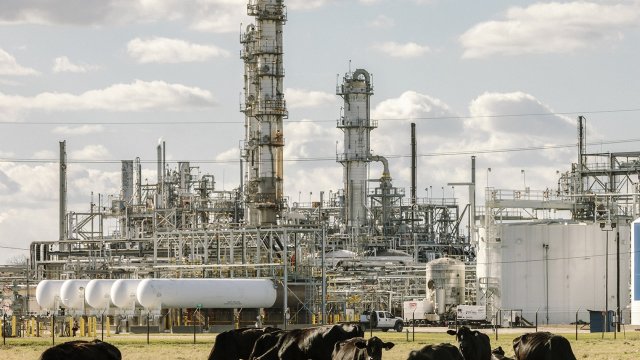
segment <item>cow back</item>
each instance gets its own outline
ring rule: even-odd
[[[451,344],[447,343],[442,343],[437,345],[433,344],[427,345],[421,349],[416,351],[414,350],[409,353],[408,360],[464,360],[464,359],[458,348]]]
[[[514,339],[513,344],[516,360],[575,360],[576,358],[571,348],[569,341],[564,337],[547,332],[538,332],[534,333],[527,333]]]
[[[266,333],[270,333],[278,329],[270,327],[266,327],[264,328],[242,328],[225,331],[218,334],[215,339],[214,345],[208,357],[209,360],[231,360],[248,359],[251,354],[254,345],[258,338]]]
[[[317,360],[331,360],[332,352],[336,343],[342,341],[352,338],[364,336],[364,332],[359,325],[349,325],[341,324],[307,328],[293,330],[287,333],[277,344],[279,360],[304,360],[308,359]],[[273,359],[272,355],[267,356],[263,355],[260,359],[269,360]]]
[[[121,360],[122,356],[118,348],[111,344],[97,340],[91,341],[76,340],[56,345],[51,347],[43,352],[40,357],[41,360]]]

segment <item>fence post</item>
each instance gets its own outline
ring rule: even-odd
[[[2,331],[3,341],[3,345],[6,345],[6,331],[5,333],[6,327],[5,329],[6,323],[6,314],[3,314],[2,325]]]
[[[149,311],[147,314],[147,344],[149,344],[149,338],[150,328],[149,315]]]
[[[580,310],[580,308],[578,308],[577,312],[576,310],[575,320],[576,328],[575,332],[576,336],[576,340],[578,340],[578,314]]]
[[[540,308],[538,307],[535,314],[535,332],[538,332],[538,316],[539,310]]]
[[[496,313],[496,321],[495,332],[495,336],[496,342],[498,339],[498,329],[501,324],[501,310],[499,309]]]
[[[52,341],[52,346],[56,345],[55,344],[55,313],[52,313],[51,327]]]

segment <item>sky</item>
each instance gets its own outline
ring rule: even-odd
[[[475,155],[479,205],[483,203],[485,186],[506,189],[556,190],[558,173],[569,170],[577,160],[577,116],[586,117],[588,152],[639,151],[640,76],[640,1],[579,1],[547,2],[492,0],[286,0],[287,20],[284,30],[285,95],[290,116],[285,121],[285,192],[291,201],[318,201],[319,193],[342,189],[342,166],[334,161],[344,136],[336,126],[343,100],[334,91],[346,72],[363,67],[373,75],[372,117],[380,126],[371,133],[373,153],[388,157],[394,186],[410,191],[410,123],[417,123],[418,197],[456,197],[461,204],[467,204],[467,188],[447,186],[451,182],[470,182],[470,156]],[[231,190],[239,186],[239,147],[244,137],[244,115],[239,112],[243,81],[240,34],[253,20],[246,15],[246,0],[0,0],[0,265],[25,254],[30,242],[58,239],[59,141],[67,141],[69,211],[88,211],[91,203],[120,192],[120,160],[142,159],[144,179],[154,184],[156,147],[161,138],[166,143],[168,161],[190,161],[200,174],[214,174],[217,189]],[[373,163],[370,177],[380,178],[381,164]]]

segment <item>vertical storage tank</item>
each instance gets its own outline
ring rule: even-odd
[[[427,298],[435,303],[435,309],[437,314],[442,314],[446,312],[448,307],[465,303],[465,266],[463,262],[452,258],[445,257],[428,262],[426,266],[427,294]]]
[[[631,325],[640,325],[640,219],[636,219],[631,225],[631,280]]]

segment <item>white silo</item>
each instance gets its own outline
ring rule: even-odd
[[[536,311],[540,323],[563,324],[574,322],[578,311],[579,320],[589,321],[589,310],[602,311],[606,309],[615,311],[617,303],[616,292],[616,239],[619,232],[620,244],[620,296],[622,319],[625,323],[629,323],[630,288],[631,244],[629,244],[630,228],[625,224],[620,224],[615,228],[601,228],[600,223],[550,220],[548,221],[502,224],[496,225],[500,237],[496,247],[500,259],[491,258],[491,267],[500,271],[492,273],[498,283],[501,310],[521,310],[524,318],[531,322],[535,321]],[[478,269],[485,265],[487,260],[478,257]]]
[[[640,325],[640,219],[636,219],[631,225],[631,269],[631,325]]]
[[[430,261],[426,266],[427,295],[427,299],[435,303],[435,309],[437,314],[442,315],[452,306],[464,304],[465,300],[465,264],[458,260],[451,258],[445,257]]]

